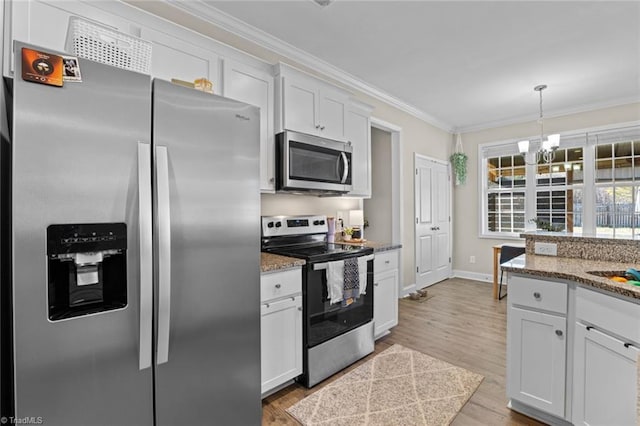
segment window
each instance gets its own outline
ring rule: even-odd
[[[546,163],[541,159],[536,167],[536,208],[534,221],[539,229],[554,231],[578,232],[581,227],[582,189],[584,168],[583,159],[583,147],[565,149],[558,149],[551,164]]]
[[[632,237],[640,235],[640,140],[613,143],[596,143],[595,202],[595,215],[596,233],[613,237]]]
[[[524,190],[525,184],[525,165],[524,160],[519,154],[506,156],[489,158],[487,162],[487,193],[488,229],[492,232],[498,232],[515,233],[524,231],[525,209],[525,194]]]
[[[481,230],[483,236],[506,237],[516,237],[524,231],[537,229],[625,238],[640,237],[640,125],[619,129],[561,136],[561,145],[551,163],[540,161],[536,164],[525,163],[524,158],[518,153],[515,141],[505,144],[488,144],[479,146],[482,200]]]

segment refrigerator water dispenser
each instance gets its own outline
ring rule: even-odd
[[[48,285],[48,317],[53,321],[121,308],[127,305],[127,288],[126,255],[127,246],[126,223],[98,223],[96,224],[76,224],[50,225],[47,229]]]

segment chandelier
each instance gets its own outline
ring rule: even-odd
[[[541,146],[535,154],[535,163],[526,163],[531,165],[537,164],[542,160],[546,163],[551,163],[555,157],[555,153],[559,146],[560,136],[559,134],[550,134],[546,140],[544,137],[543,108],[542,103],[542,91],[547,88],[547,85],[542,84],[534,87],[535,91],[539,92],[540,102],[539,101],[540,109],[540,113],[538,121],[540,125],[540,136]],[[529,140],[518,141],[518,148],[520,153],[526,161],[526,157],[529,151]]]

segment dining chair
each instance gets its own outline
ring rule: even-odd
[[[505,245],[504,244],[501,248],[499,262],[501,266],[505,262],[509,261],[518,256],[525,253],[525,247],[520,247]],[[501,290],[504,272],[501,268],[500,276],[499,285],[498,299],[500,300],[508,294],[506,293],[503,295],[501,294]]]

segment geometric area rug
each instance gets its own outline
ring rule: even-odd
[[[449,425],[483,380],[483,376],[396,344],[361,365],[323,388],[305,398],[286,410],[290,414],[304,425],[385,425]]]

